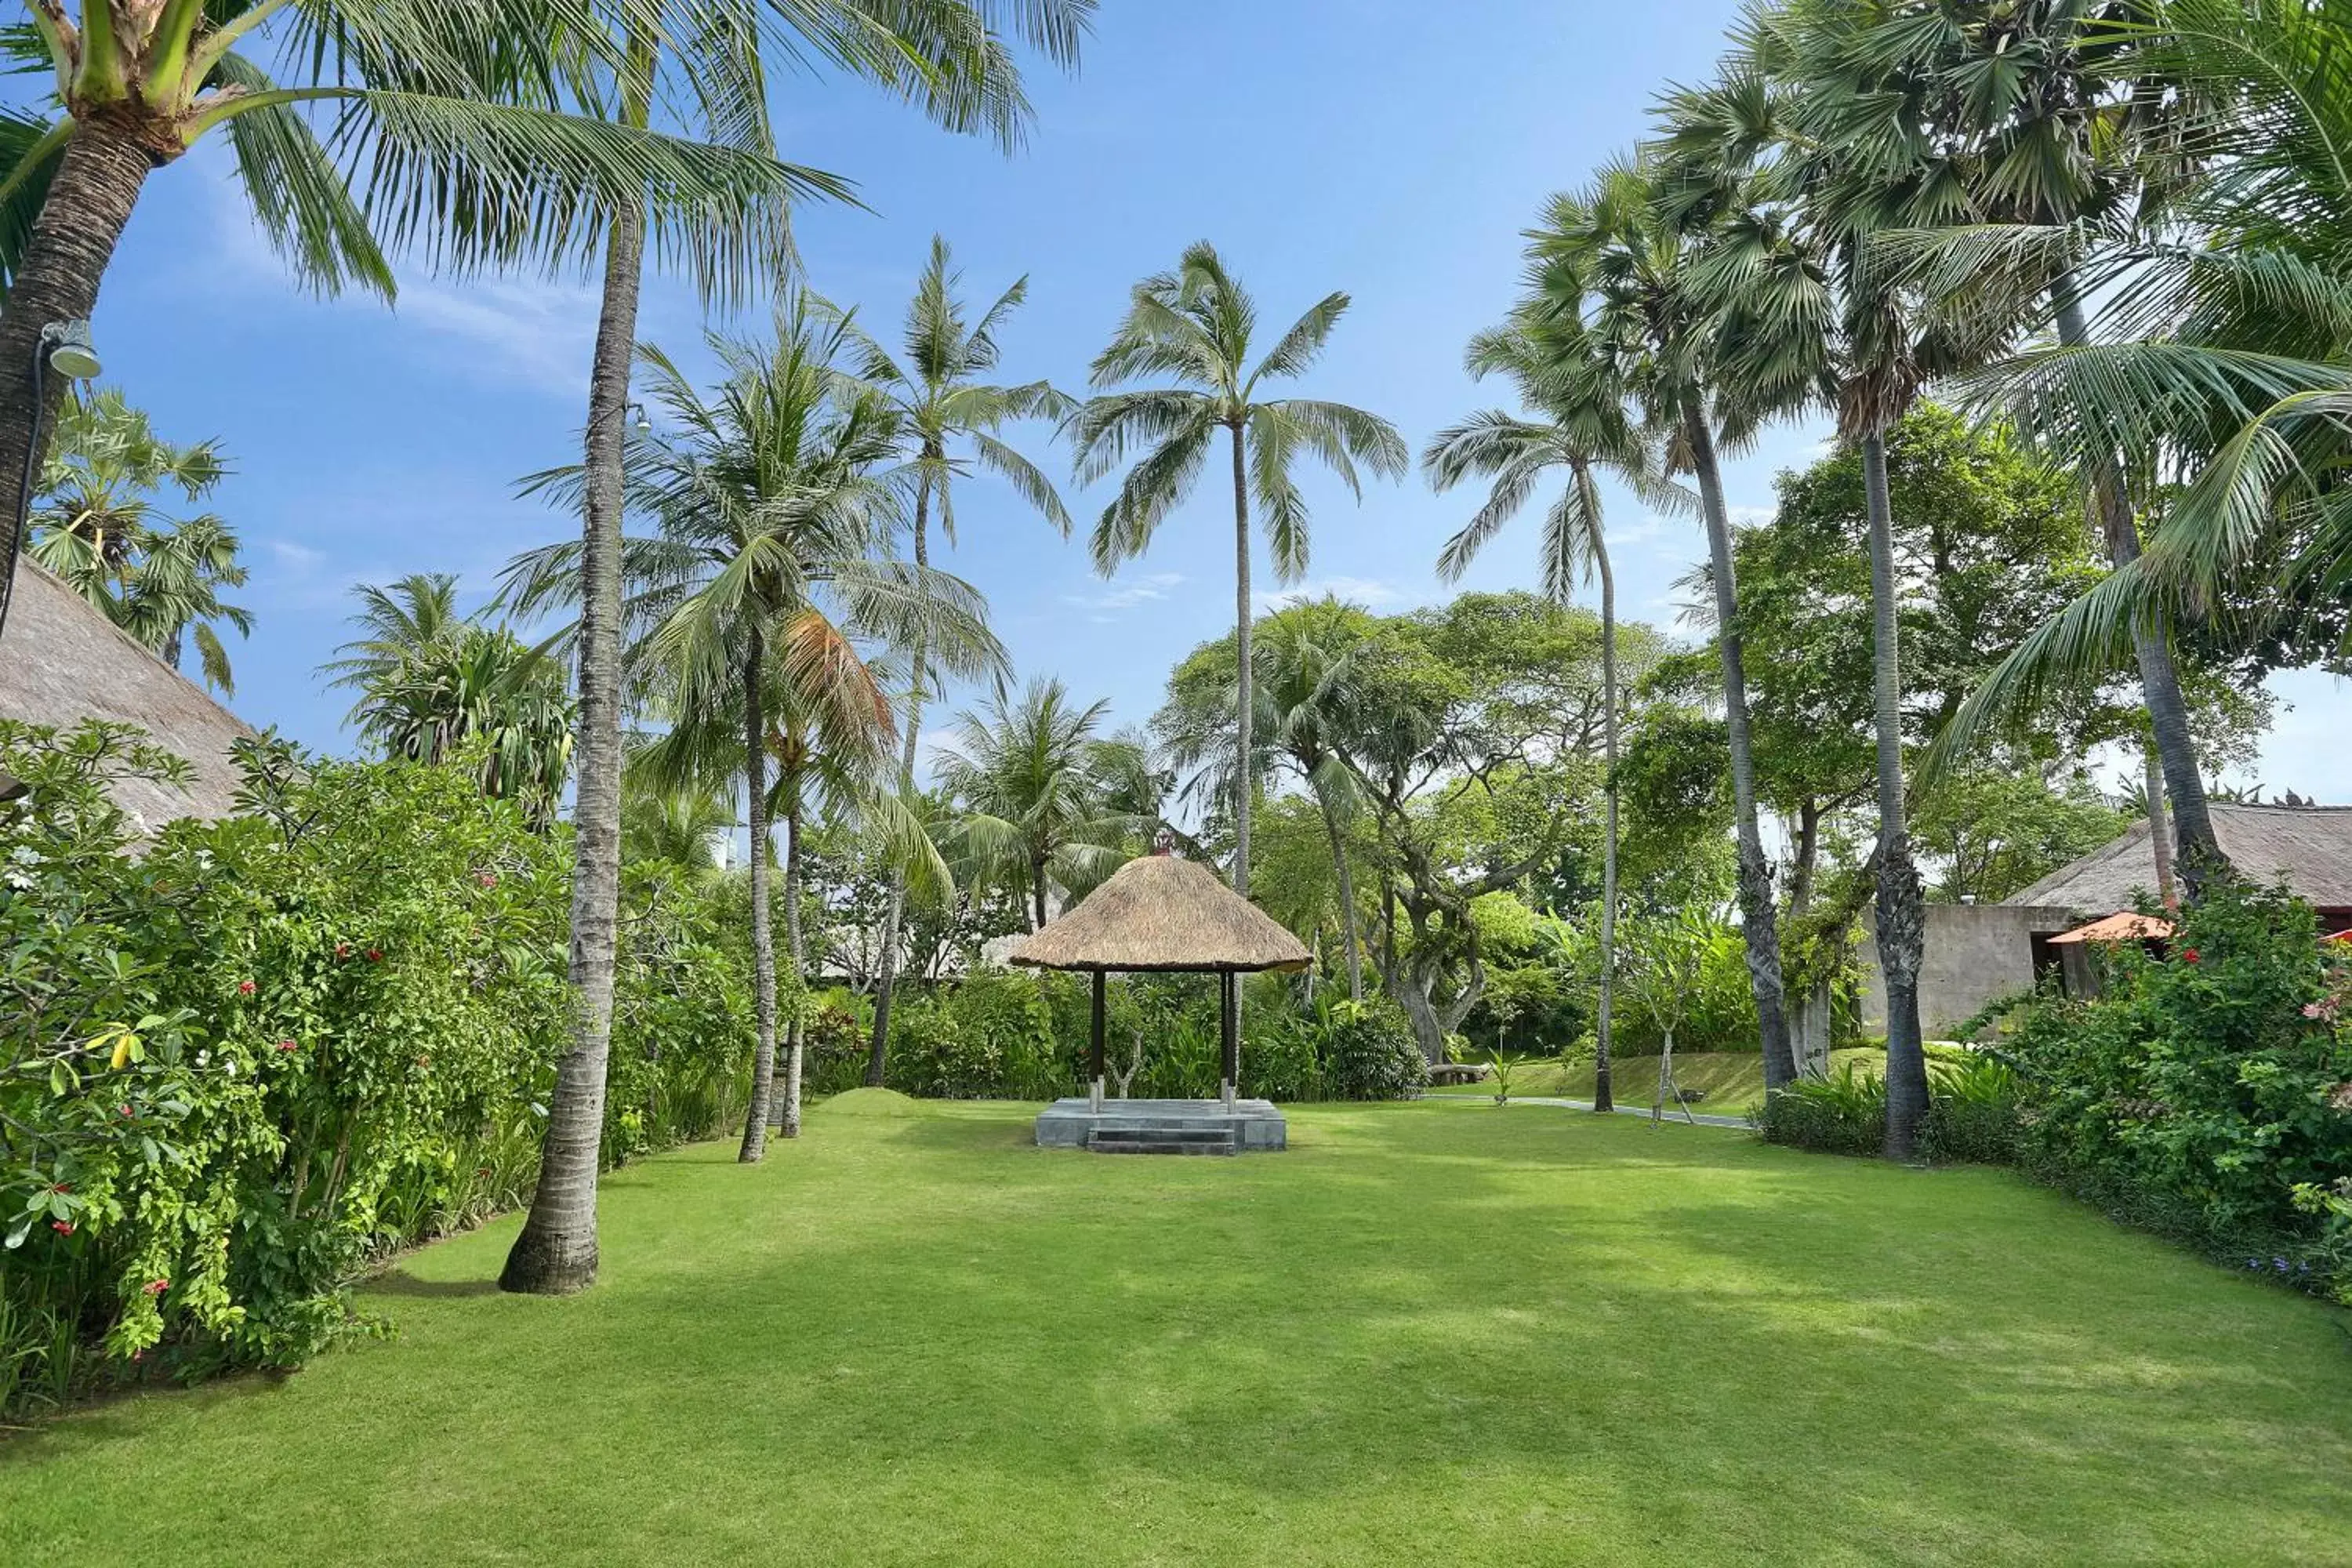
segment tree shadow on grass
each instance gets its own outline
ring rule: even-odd
[[[402,1268],[394,1268],[368,1278],[358,1286],[360,1294],[423,1299],[452,1299],[489,1297],[500,1294],[498,1281],[488,1279],[443,1280],[421,1279]]]

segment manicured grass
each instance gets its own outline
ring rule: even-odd
[[[1677,1052],[1675,1058],[1675,1078],[1685,1095],[1696,1095],[1692,1108],[1701,1113],[1743,1116],[1761,1104],[1763,1096],[1761,1052]],[[1590,1101],[1594,1090],[1594,1074],[1590,1062],[1570,1071],[1556,1059],[1530,1058],[1513,1069],[1510,1088],[1515,1097],[1553,1097]],[[1659,1059],[1655,1054],[1612,1058],[1612,1088],[1614,1102],[1621,1107],[1648,1107],[1657,1095]],[[1874,1075],[1884,1066],[1883,1047],[1856,1047],[1832,1052],[1831,1071],[1850,1061]],[[1490,1083],[1449,1087],[1431,1093],[1491,1099],[1494,1091]]]
[[[567,1301],[506,1299],[490,1288],[514,1222],[417,1254],[366,1298],[398,1333],[325,1356],[302,1374],[133,1398],[71,1415],[0,1446],[0,1563],[2343,1563],[2352,1542],[2352,1352],[2338,1312],[2200,1264],[1996,1171],[1910,1171],[1770,1149],[1741,1132],[1611,1121],[1554,1109],[1424,1104],[1296,1111],[1292,1151],[1234,1160],[1113,1158],[1031,1149],[1024,1108],[924,1105],[909,1115],[813,1113],[805,1139],[747,1170],[720,1144],[650,1161],[608,1182],[604,1284]]]

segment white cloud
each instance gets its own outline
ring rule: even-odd
[[[1771,521],[1776,514],[1777,508],[1769,505],[1736,505],[1727,508],[1729,521],[1734,527],[1740,528],[1761,526]]]
[[[482,379],[524,383],[551,394],[576,398],[583,395],[598,316],[597,296],[583,286],[505,279],[482,279],[463,284],[415,283],[404,288],[396,309],[402,321],[423,328],[437,352],[460,359],[467,374]]]
[[[326,552],[281,539],[272,538],[265,542],[278,564],[289,573],[307,573],[314,571],[327,561]]]
[[[1181,573],[1158,573],[1136,577],[1112,579],[1095,593],[1062,595],[1063,603],[1092,612],[1090,618],[1097,622],[1109,622],[1117,614],[1146,604],[1169,598],[1175,588],[1187,581]]]

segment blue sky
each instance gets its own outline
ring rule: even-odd
[[[1520,230],[1544,198],[1638,136],[1658,88],[1706,73],[1734,7],[1715,2],[1584,8],[1513,0],[1437,6],[1401,0],[1198,0],[1174,6],[1108,0],[1076,79],[1032,73],[1039,119],[1028,150],[1009,159],[845,83],[780,77],[773,96],[786,156],[854,178],[872,212],[812,206],[799,219],[809,282],[892,329],[934,230],[949,237],[976,298],[1027,273],[1031,300],[1006,335],[1005,379],[1047,378],[1076,392],[1136,281],[1206,237],[1255,290],[1270,333],[1333,288],[1355,297],[1327,356],[1300,387],[1386,415],[1412,443],[1500,395],[1463,375],[1461,344],[1506,309],[1517,282]],[[248,225],[222,159],[202,153],[152,180],[107,280],[95,327],[109,374],[174,438],[219,437],[236,466],[215,507],[242,531],[253,568],[254,636],[233,648],[241,715],[320,746],[348,749],[342,694],[326,692],[313,671],[344,636],[352,584],[421,571],[454,571],[479,595],[509,555],[570,531],[571,521],[513,495],[518,476],[574,458],[596,302],[583,279],[526,277],[455,283],[408,267],[397,307],[302,296]],[[1118,723],[1147,719],[1172,662],[1232,623],[1231,521],[1213,486],[1167,523],[1149,555],[1109,583],[985,477],[959,496],[960,548],[943,562],[984,590],[1022,676],[1058,674],[1080,695],[1109,699]],[[1368,490],[1363,504],[1310,474],[1316,552],[1308,583],[1389,610],[1438,597],[1433,561],[1471,502],[1431,495],[1418,477]],[[2301,677],[2256,776],[2337,800],[2352,745],[2334,732],[2341,686]],[[1693,525],[1654,519],[1622,496],[1612,517],[1626,616],[1671,620],[1674,581],[1703,550]],[[1816,450],[1818,429],[1781,427],[1730,468],[1734,505],[1769,506],[1772,475]],[[688,289],[652,280],[641,334],[677,350],[696,346],[705,322]],[[1491,546],[1470,585],[1506,587],[1531,579],[1532,523]],[[1068,461],[1040,426],[1015,438],[1059,478]],[[1083,528],[1106,497],[1065,492]]]

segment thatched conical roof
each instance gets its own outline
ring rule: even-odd
[[[1303,970],[1312,963],[1312,954],[1291,932],[1231,889],[1206,867],[1165,853],[1142,856],[1125,864],[1078,905],[1027,938],[1006,956],[1011,963],[1059,970],[1149,972]]]

